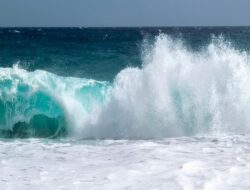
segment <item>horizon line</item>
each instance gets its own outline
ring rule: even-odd
[[[162,25],[156,26],[1,26],[0,24],[0,28],[185,28],[198,27],[202,28],[215,27],[250,27],[250,25],[178,25],[160,26]]]

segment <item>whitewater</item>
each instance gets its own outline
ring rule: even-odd
[[[12,67],[0,68],[0,131],[1,135],[0,166],[1,175],[0,180],[0,186],[4,189],[136,189],[181,189],[185,190],[200,189],[208,190],[221,189],[250,189],[250,183],[247,177],[250,173],[249,166],[250,143],[249,139],[250,123],[249,115],[250,111],[250,57],[249,52],[235,47],[232,43],[221,36],[212,36],[209,44],[197,51],[190,49],[182,39],[171,37],[165,34],[159,34],[152,43],[146,39],[143,42],[141,67],[128,67],[121,70],[111,82],[85,78],[61,76],[42,70],[28,71],[17,64]]]

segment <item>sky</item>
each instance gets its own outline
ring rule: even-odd
[[[31,26],[36,27],[62,27],[66,26],[89,27],[94,27],[145,26],[237,26],[250,25],[250,0],[0,0],[0,26],[6,27],[11,26],[23,26],[27,27]]]

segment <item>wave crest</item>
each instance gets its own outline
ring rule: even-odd
[[[136,139],[159,138],[188,135],[219,133],[249,133],[250,94],[250,90],[249,86],[250,78],[249,55],[232,47],[229,42],[224,41],[222,37],[213,37],[210,44],[199,52],[195,52],[187,49],[180,40],[173,39],[166,35],[162,34],[157,37],[152,48],[146,49],[144,65],[141,69],[137,68],[128,68],[121,71],[115,79],[114,86],[110,100],[104,107],[96,123],[91,125],[81,134],[85,137],[89,136],[99,138],[129,138]]]

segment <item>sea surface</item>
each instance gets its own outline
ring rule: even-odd
[[[250,27],[165,27],[163,28],[0,28],[0,189],[129,189],[133,190],[144,189],[193,190],[250,189],[250,172]]]

